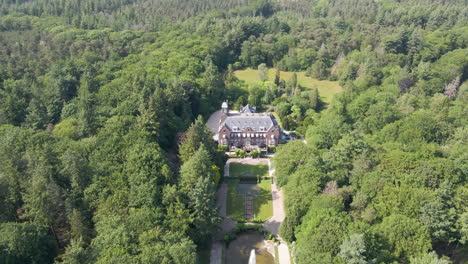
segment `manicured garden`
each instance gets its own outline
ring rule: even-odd
[[[245,205],[244,196],[239,193],[238,193],[236,189],[239,183],[239,179],[227,179],[226,182],[228,187],[227,200],[227,211],[226,213],[228,217],[234,220],[239,221],[244,221],[245,219]]]
[[[254,197],[254,220],[260,222],[268,220],[273,214],[272,196],[271,189],[271,179],[263,179],[258,185],[261,189],[260,193]]]
[[[267,177],[268,175],[268,164],[258,164],[254,165],[237,163],[230,163],[229,168],[229,175],[232,177],[240,177],[244,178],[249,177],[254,178],[263,177]]]
[[[257,185],[261,188],[257,196],[256,194],[253,199],[254,203],[254,219],[251,220],[251,222],[263,222],[267,220],[272,216],[273,212],[272,204],[271,185],[271,179],[264,179]],[[227,216],[230,218],[239,222],[246,222],[245,215],[245,202],[244,195],[240,194],[237,189],[239,183],[239,179],[226,179],[228,185],[227,202]]]

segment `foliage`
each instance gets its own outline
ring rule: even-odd
[[[236,156],[239,158],[245,158],[247,154],[245,151],[240,149],[236,149],[235,152]]]
[[[0,243],[1,247],[0,254],[0,259],[5,263],[35,262],[40,263],[52,262],[54,251],[54,243],[51,237],[48,236],[46,228],[32,224],[22,223],[23,224],[11,223],[2,223],[0,226]]]
[[[260,157],[261,153],[261,151],[257,150],[252,151],[250,152],[250,156],[253,158],[257,158]]]
[[[272,234],[265,230],[262,226],[263,225],[255,224],[247,224],[239,223],[229,232],[225,234],[223,239],[226,244],[228,244],[235,239],[238,234],[248,231],[255,231],[263,233],[266,237],[272,237]]]
[[[340,247],[340,253],[337,255],[340,257],[347,263],[352,264],[366,264],[367,262],[365,256],[366,248],[364,236],[363,234],[353,234],[343,242],[343,243]]]
[[[1,0],[0,5],[0,211],[1,262],[50,263],[55,259],[68,263],[197,263],[197,253],[217,230],[218,220],[214,198],[225,156],[218,152],[204,121],[226,99],[238,106],[253,103],[261,111],[274,112],[283,128],[305,135],[305,142],[293,141],[279,147],[274,160],[277,183],[284,188],[287,216],[280,230],[286,241],[295,243],[295,263],[340,263],[364,259],[351,252],[362,252],[366,260],[378,263],[447,263],[443,253],[461,263],[466,262],[467,224],[467,134],[468,111],[466,2],[459,0],[354,1],[344,0],[325,1],[207,0],[190,1],[140,0],[97,1],[93,0],[49,0],[21,1]],[[350,240],[354,234],[363,234],[362,238]]]
[[[416,257],[411,259],[410,263],[413,264],[449,264],[452,262],[444,258],[443,259],[439,259],[439,258],[435,252],[429,252],[420,257]]]

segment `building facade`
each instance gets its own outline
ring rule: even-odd
[[[255,107],[250,107],[249,105],[242,107],[239,112],[229,111],[227,102],[223,102],[222,107],[217,138],[218,138],[218,144],[229,146],[229,150],[241,149],[248,151],[257,150],[266,151],[268,146],[276,146],[280,138],[281,132],[276,120],[272,114],[268,113],[256,113]]]

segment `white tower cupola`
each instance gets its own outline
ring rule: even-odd
[[[229,110],[228,106],[228,102],[226,101],[225,100],[222,104],[221,109],[222,107],[222,113],[227,114],[228,114]]]

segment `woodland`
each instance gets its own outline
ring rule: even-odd
[[[261,111],[274,111],[287,130],[294,130],[305,138],[279,146],[273,160],[277,183],[285,192],[286,219],[280,228],[280,236],[287,241],[296,264],[359,264],[376,263],[445,264],[468,263],[468,11],[465,0],[190,0],[0,0],[0,263],[205,263],[204,255],[220,225],[215,198],[226,156],[216,148],[204,121],[227,99],[235,107],[249,103]],[[284,81],[279,71],[304,72],[313,79],[338,81],[343,89],[331,102],[323,102],[317,89],[305,89],[298,84],[296,74]],[[234,72],[248,67],[259,70],[259,81],[252,85],[237,79]],[[268,67],[278,71],[273,80],[267,79]]]

